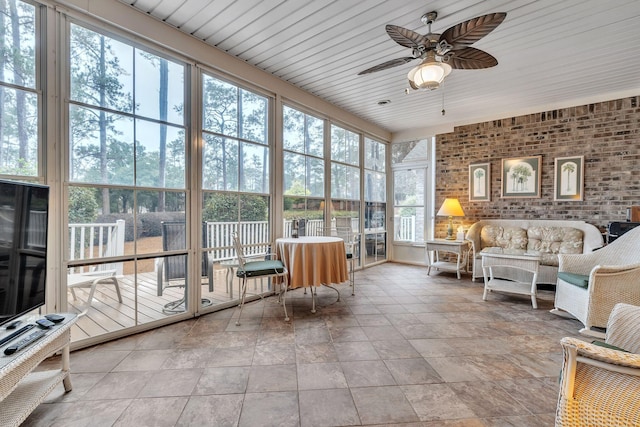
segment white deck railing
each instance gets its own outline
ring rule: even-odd
[[[124,255],[125,227],[125,220],[118,220],[114,223],[99,223],[69,224],[69,261],[82,260]],[[122,263],[115,263],[100,267],[107,269],[115,269],[117,274],[122,274]],[[90,267],[74,267],[72,273],[80,273],[90,271]]]
[[[231,259],[236,257],[236,252],[233,244],[232,233],[237,231],[240,236],[247,256],[267,254],[269,250],[269,225],[268,221],[248,221],[239,223],[223,222],[206,222],[205,240],[204,245],[205,248],[212,248],[209,252],[210,260],[217,261],[221,261]],[[324,225],[324,220],[319,219],[305,221],[305,235],[316,235],[321,234],[320,230]],[[284,220],[284,236],[290,237],[291,235],[293,220]],[[357,230],[358,219],[351,219],[352,229]],[[332,219],[332,227],[336,227],[336,220]]]
[[[248,221],[240,223],[228,222],[205,222],[206,229],[204,247],[212,249],[208,252],[210,257],[209,261],[221,261],[236,258],[236,252],[233,240],[233,233],[238,232],[242,242],[243,247],[247,256],[262,254],[266,254],[269,250],[269,232],[268,221]]]
[[[210,249],[209,254],[213,261],[220,261],[235,258],[236,254],[232,238],[233,232],[238,232],[241,237],[247,255],[261,255],[269,252],[270,240],[269,225],[268,221],[246,221],[241,223],[229,222],[205,222],[204,247]],[[125,225],[125,220],[118,220],[114,223],[103,223],[69,224],[69,241],[70,247],[69,260],[72,261],[124,255]],[[399,225],[396,235],[396,240],[411,241],[415,238],[415,217],[399,217]],[[324,220],[307,220],[305,226],[305,235],[320,235],[320,228],[324,226]],[[284,236],[291,236],[292,226],[292,220],[285,220],[284,225]],[[122,274],[122,263],[114,263],[102,268],[117,269],[117,274]],[[88,267],[78,267],[72,272],[80,273],[88,271]],[[351,224],[353,230],[358,230],[358,220],[353,218]],[[331,225],[336,227],[336,219],[333,219]]]
[[[403,217],[398,217],[397,219],[398,223],[397,224],[396,235],[395,240],[400,241],[405,241],[414,242],[416,230],[415,229],[415,216]]]

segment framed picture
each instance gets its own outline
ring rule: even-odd
[[[469,164],[469,201],[490,201],[491,193],[490,163]]]
[[[502,175],[501,194],[503,198],[537,198],[541,197],[541,162],[542,156],[533,156],[529,157],[523,157],[502,159]]]
[[[583,201],[584,173],[584,156],[575,156],[573,157],[563,157],[555,158],[554,165],[554,191],[555,193],[554,200],[559,201]]]

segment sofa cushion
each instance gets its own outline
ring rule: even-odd
[[[558,279],[560,279],[567,283],[586,289],[588,288],[589,276],[574,273],[566,272],[558,272]]]
[[[548,265],[558,266],[557,253],[568,254],[579,254],[583,253],[583,231],[572,227],[533,227],[528,228],[527,233],[528,241],[527,246],[527,250],[532,251],[536,251],[542,254],[541,264]]]
[[[482,228],[481,235],[481,247],[500,247],[506,249],[527,249],[527,233],[525,229],[518,227],[505,227],[494,225],[487,225]]]

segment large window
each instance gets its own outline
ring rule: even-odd
[[[360,163],[360,135],[332,123],[331,128],[331,176],[330,180],[331,186],[331,212],[332,224],[345,224],[355,231],[360,231],[360,178],[361,174]]]
[[[233,232],[238,232],[247,254],[254,255],[268,252],[271,239],[270,226],[270,148],[268,144],[268,98],[206,74],[203,77],[202,97],[203,149],[202,179],[203,185],[203,236],[205,249],[203,263],[209,262],[213,271],[221,270],[236,258],[232,237]],[[226,303],[233,296],[233,281],[227,285],[228,294],[220,301]]]
[[[276,233],[289,235],[293,219],[307,219],[310,227],[350,221],[354,231],[371,233],[373,253],[384,254],[386,242],[384,144],[363,138],[363,132],[351,126],[350,118],[330,117],[336,109],[300,110],[294,105],[305,97],[292,92],[272,94],[232,78],[224,78],[202,62],[201,54],[169,41],[161,46],[137,33],[135,26],[111,24],[82,6],[70,13],[51,2],[36,0],[0,0],[0,178],[34,181],[50,185],[54,210],[49,222],[50,242],[57,248],[52,258],[52,284],[47,307],[87,314],[74,326],[73,341],[125,334],[123,330],[145,324],[157,325],[189,317],[206,305],[234,305],[237,300],[236,256],[231,235],[238,230],[248,253],[264,257]],[[283,125],[272,128],[274,107],[282,108]],[[291,96],[291,106],[275,102],[275,96]],[[273,176],[276,164],[283,175]]]
[[[424,242],[428,222],[426,214],[428,195],[427,187],[428,177],[429,140],[420,140],[393,144],[392,149],[393,178],[394,188],[394,241],[399,242]]]
[[[88,309],[87,319],[80,327],[95,322],[100,330],[92,329],[86,333],[92,335],[155,320],[167,314],[185,312],[188,308],[185,296],[188,292],[187,267],[187,210],[185,98],[185,65],[81,25],[71,23],[69,45],[68,158],[68,248],[65,257],[68,261],[67,285],[71,291],[68,303],[70,309]],[[170,234],[165,224],[171,222],[181,224],[182,233]],[[181,266],[179,277],[168,277],[168,264]],[[166,288],[174,278],[182,290],[172,294]],[[166,257],[161,253],[167,249],[183,253]],[[91,289],[98,286],[100,292],[92,293]],[[103,319],[108,306],[108,320]]]
[[[35,72],[38,66],[37,37],[39,38],[37,9],[33,5],[15,0],[0,0],[0,175],[30,179],[43,175],[40,159],[41,145],[42,138],[40,134],[41,122],[40,108],[41,104],[40,85],[37,76],[41,73]]]
[[[310,228],[323,223],[324,219],[324,187],[325,183],[324,140],[324,121],[287,106],[283,106],[283,160],[284,168],[283,172],[284,180],[284,234],[288,237],[291,233],[292,219],[305,219]]]
[[[386,172],[385,168],[386,164],[386,145],[369,138],[365,138],[364,168],[365,210],[365,235],[366,263],[376,262],[385,259],[386,255]]]

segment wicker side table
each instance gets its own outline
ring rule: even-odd
[[[485,248],[479,253],[482,257],[482,264],[484,276],[484,287],[483,300],[486,300],[488,292],[493,291],[499,291],[511,293],[527,295],[531,297],[533,309],[537,309],[537,278],[540,260],[540,254],[530,253],[523,250],[495,248]],[[499,267],[503,271],[512,271],[516,273],[512,275],[507,274],[503,277],[498,278],[494,273],[495,267]],[[520,278],[522,272],[528,272],[531,278],[528,282]]]
[[[59,383],[62,382],[66,392],[71,391],[71,382],[69,376],[69,353],[70,331],[77,318],[76,314],[64,313],[65,319],[60,323],[51,328],[45,336],[28,347],[9,356],[4,355],[4,348],[10,346],[11,342],[2,346],[0,353],[0,426],[19,426]],[[61,369],[32,372],[43,360],[58,351],[62,351],[61,364]],[[14,341],[21,339],[17,337]]]
[[[427,267],[427,275],[430,275],[431,269],[456,272],[458,280],[460,276],[461,271],[468,272],[468,263],[470,246],[470,242],[466,240],[459,241],[455,240],[436,239],[425,242]],[[445,260],[440,260],[440,256],[439,252],[447,252],[456,255],[456,262]]]

